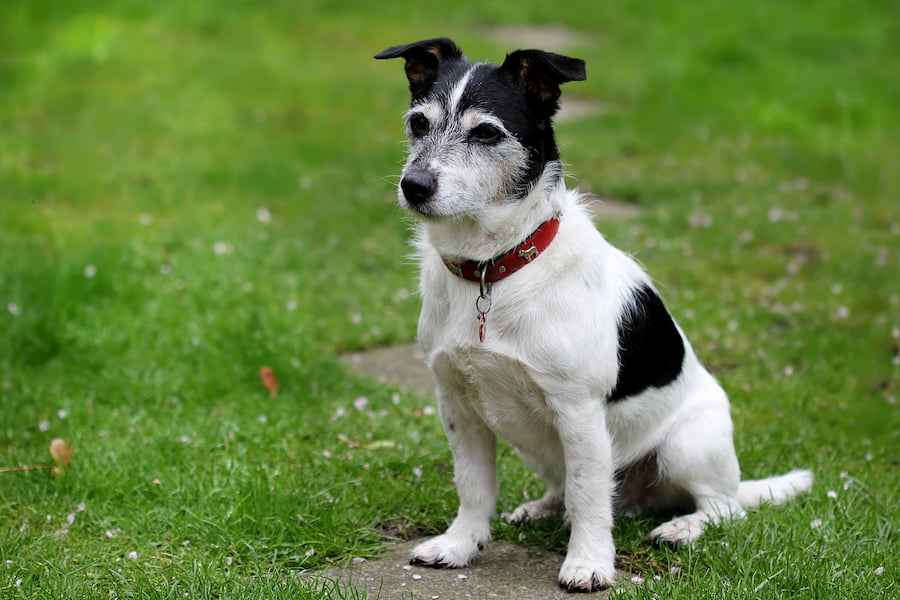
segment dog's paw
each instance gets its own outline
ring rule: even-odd
[[[503,513],[501,516],[508,522],[514,524],[525,524],[552,517],[558,514],[558,502],[554,501],[545,501],[544,499],[525,503],[516,508],[512,513]]]
[[[410,559],[410,564],[439,568],[459,568],[468,565],[484,546],[484,542],[473,539],[461,539],[445,534],[426,541],[415,547]]]
[[[616,574],[613,561],[581,560],[568,556],[562,565],[559,575],[559,586],[569,592],[594,592],[610,588],[616,582]]]
[[[650,541],[655,546],[669,545],[673,547],[688,546],[692,545],[702,534],[705,528],[705,519],[691,515],[686,515],[675,518],[670,521],[663,524],[653,530],[650,535]]]

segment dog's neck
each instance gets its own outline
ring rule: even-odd
[[[566,190],[561,172],[557,164],[552,168],[548,167],[528,195],[523,198],[488,206],[476,217],[467,217],[437,222],[423,222],[420,242],[435,249],[447,261],[487,261],[517,246],[546,221],[561,214]]]

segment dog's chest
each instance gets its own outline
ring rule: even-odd
[[[545,426],[552,421],[544,392],[526,365],[512,357],[477,346],[471,345],[437,353],[432,359],[432,369],[442,384],[454,389],[454,396],[467,403],[493,431],[516,446],[527,446],[533,437],[535,428]]]

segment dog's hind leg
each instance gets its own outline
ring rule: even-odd
[[[740,482],[736,496],[726,493],[720,486],[712,487],[697,481],[688,491],[693,497],[697,507],[696,512],[675,518],[655,529],[651,534],[651,541],[657,545],[664,542],[676,545],[692,543],[701,535],[708,523],[715,523],[745,517],[745,509],[756,507],[761,504],[781,504],[798,494],[809,490],[812,484],[812,474],[806,470],[796,470],[784,475],[758,480]]]
[[[413,551],[410,562],[414,564],[435,567],[463,567],[472,560],[490,539],[490,518],[494,515],[498,493],[496,474],[496,437],[474,411],[463,402],[461,396],[438,390],[441,419],[454,456],[454,478],[458,492],[460,503],[456,518],[444,534],[421,543]]]
[[[559,515],[563,507],[564,497],[565,463],[562,453],[562,449],[558,442],[551,443],[555,440],[548,435],[543,438],[539,453],[532,453],[519,450],[519,454],[524,463],[542,479],[546,486],[546,491],[540,499],[524,503],[519,506],[511,513],[504,513],[502,518],[511,523],[527,523]]]
[[[704,376],[694,393],[692,405],[681,417],[657,450],[659,473],[664,486],[684,492],[694,503],[694,512],[676,517],[653,530],[650,537],[654,544],[666,543],[674,545],[691,544],[701,536],[708,524],[743,518],[746,513],[739,498],[740,470],[732,439],[732,426],[727,399],[724,392],[711,376]]]
[[[562,488],[548,485],[547,491],[540,499],[524,503],[519,506],[511,513],[503,513],[503,517],[507,522],[516,524],[529,523],[559,515],[562,508],[564,499]]]

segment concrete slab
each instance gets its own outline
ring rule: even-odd
[[[606,598],[609,592],[573,595],[559,588],[557,575],[564,558],[562,554],[500,542],[492,542],[484,549],[473,564],[463,569],[436,569],[408,565],[408,559],[413,547],[422,540],[417,539],[399,544],[387,552],[383,559],[355,562],[351,560],[341,565],[330,568],[318,575],[337,581],[341,589],[354,588],[360,592],[365,590],[370,600],[432,600],[483,599],[550,600],[581,598]],[[620,577],[628,582],[630,576],[620,573]]]
[[[354,352],[345,354],[340,357],[343,362],[351,367],[356,373],[382,382],[405,387],[423,396],[433,396],[434,389],[431,377],[425,365],[424,356],[416,342],[412,342],[403,345],[375,348],[361,352]]]

